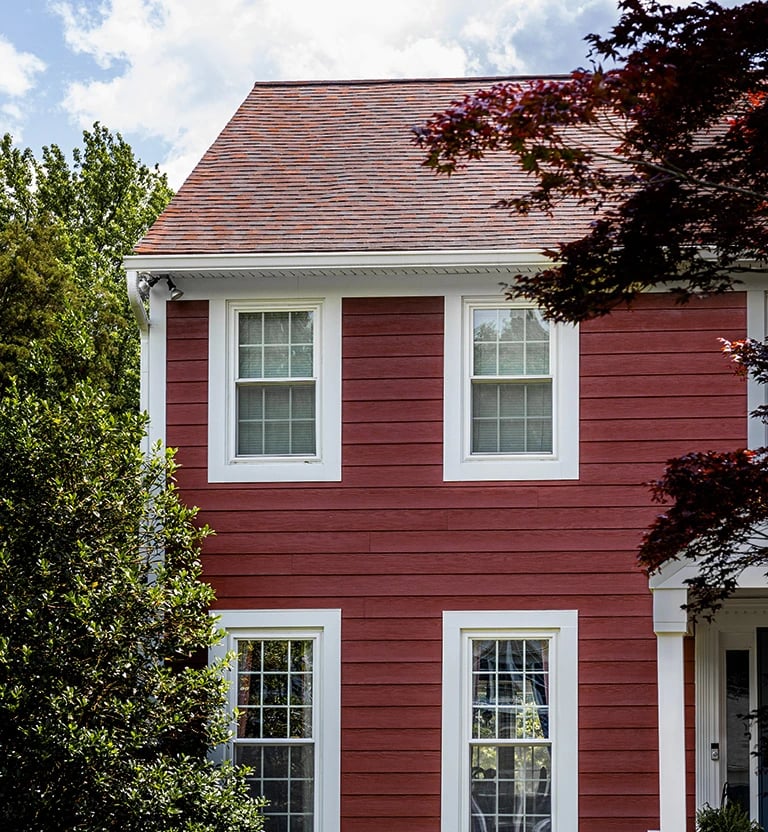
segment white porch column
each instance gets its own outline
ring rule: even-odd
[[[657,639],[658,722],[659,746],[660,832],[684,832],[686,828],[686,775],[685,744],[683,640],[687,632],[687,614],[681,607],[686,603],[687,593],[685,589],[676,588],[664,589],[653,589],[654,615],[654,629]]]

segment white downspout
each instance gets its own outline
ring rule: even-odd
[[[134,270],[126,270],[126,285],[129,302],[140,332],[140,412],[149,413],[149,402],[150,380],[149,376],[150,366],[149,354],[150,348],[150,322],[138,285],[138,272]],[[147,432],[142,442],[142,451],[148,455],[150,450],[150,440]]]

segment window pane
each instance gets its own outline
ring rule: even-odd
[[[241,345],[261,345],[263,342],[263,312],[252,312],[250,313],[240,313],[239,318],[239,340]]]
[[[548,375],[550,371],[550,336],[549,325],[537,310],[527,309],[477,309],[473,310],[473,376],[505,376]]]
[[[238,427],[238,454],[245,455],[260,455],[264,453],[263,442],[263,424],[261,421],[254,423],[240,420]]]
[[[313,313],[310,311],[299,311],[291,313],[291,344],[313,344]]]
[[[526,348],[525,367],[525,375],[547,375],[549,372],[549,343],[529,343]]]
[[[477,309],[473,311],[473,340],[476,342],[491,342],[495,343],[498,339],[498,310],[494,309],[487,310],[481,309]]]
[[[268,346],[264,346],[264,367],[263,378],[286,378],[290,376],[289,363],[290,347],[286,345]]]
[[[500,323],[500,339],[504,341],[508,341],[520,342],[525,340],[525,318],[529,310],[515,309],[499,309]]]
[[[526,373],[526,362],[525,357],[524,344],[520,343],[501,343],[499,346],[499,354],[498,375],[521,375]]]
[[[260,378],[263,373],[262,365],[263,353],[263,313],[241,313],[238,318],[239,356],[238,364],[239,364],[238,374],[240,378]]]
[[[265,345],[289,344],[290,340],[290,312],[266,312],[264,315],[264,341]]]
[[[312,677],[311,673],[296,673],[291,676],[290,705],[303,705],[310,704],[312,700]]]
[[[238,317],[238,378],[243,379],[282,378],[306,378],[312,376],[314,359],[313,313],[309,311],[281,312],[266,312],[240,313]]]
[[[238,702],[241,711],[236,735],[241,738],[285,738],[290,737],[312,738],[313,675],[312,668],[313,641],[309,640],[274,639],[270,640],[238,640],[237,688]]]
[[[474,375],[488,375],[493,376],[498,375],[498,348],[496,343],[476,343],[474,346]]]
[[[551,453],[553,448],[552,439],[552,387],[550,381],[525,383],[509,382],[497,384],[479,382],[472,385],[472,453]]]
[[[240,346],[239,351],[239,368],[238,370],[239,378],[261,378],[263,375],[263,348],[260,346]]]
[[[526,423],[524,419],[518,419],[516,420],[500,420],[499,427],[499,434],[498,451],[509,453],[525,453],[528,449],[526,443]]]
[[[532,639],[501,639],[497,640],[473,640],[472,703],[472,735],[474,739],[545,739],[549,737],[548,641]]]
[[[262,714],[261,733],[262,738],[270,738],[275,739],[288,737],[288,711],[286,707],[264,707],[261,711]]]
[[[291,708],[289,714],[289,736],[295,738],[310,738],[312,735],[312,711],[311,707],[303,707],[301,708]]]
[[[551,452],[553,447],[552,434],[552,422],[550,418],[547,420],[528,420],[526,427],[526,450],[531,453],[539,452],[543,453],[547,453]]]
[[[253,770],[247,779],[250,794],[255,797],[263,795],[271,801],[263,810],[268,819],[266,826],[269,830],[282,829],[288,832],[312,832],[314,808],[314,746],[301,744],[288,746],[252,745],[236,745],[235,750],[235,765],[246,765]]]
[[[752,755],[750,745],[749,664],[749,650],[727,650],[725,656],[726,720],[726,766],[728,798],[749,811],[750,779],[750,762]]]
[[[291,347],[291,356],[290,376],[294,378],[299,377],[311,377],[313,370],[313,351],[311,345],[305,346],[300,345]]]
[[[550,323],[544,319],[540,310],[534,309],[527,309],[525,316],[525,320],[526,340],[530,342],[533,341],[549,341],[550,331]]]
[[[239,676],[238,693],[238,707],[260,705],[261,703],[261,678],[259,674],[250,674],[244,673]]]
[[[242,386],[238,388],[238,455],[312,455],[316,453],[315,388],[313,382],[295,385],[285,384]]]
[[[548,832],[551,828],[551,755],[549,746],[473,746],[470,752],[471,774],[470,829],[474,832],[486,832],[491,829],[500,832]]]

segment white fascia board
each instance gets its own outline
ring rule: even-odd
[[[516,250],[457,250],[353,252],[293,252],[237,254],[145,255],[129,255],[122,263],[127,270],[159,272],[210,271],[230,270],[235,271],[267,271],[314,269],[386,268],[399,269],[414,267],[424,268],[469,267],[504,267],[530,265],[541,265],[551,262],[540,249]]]

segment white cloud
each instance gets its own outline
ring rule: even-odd
[[[7,39],[0,35],[0,94],[12,97],[19,97],[24,95],[34,86],[35,76],[46,68],[45,63],[34,54],[27,52],[19,52]]]
[[[82,128],[98,120],[125,134],[162,140],[170,150],[163,166],[177,186],[213,139],[256,80],[458,76],[469,74],[503,74],[567,71],[583,61],[584,47],[579,36],[595,28],[604,30],[616,17],[614,0],[485,0],[482,4],[469,4],[462,0],[389,0],[381,4],[363,0],[130,0],[107,0],[99,4],[60,0],[54,7],[63,22],[66,40],[71,50],[89,56],[104,70],[107,80],[80,80],[69,85],[63,106]],[[563,40],[576,47],[573,56],[565,56]]]
[[[36,76],[47,68],[45,63],[33,53],[18,51],[14,45],[0,34],[0,134],[10,133],[19,141],[22,137],[24,119],[24,113],[21,105],[23,97],[28,94],[35,84]]]

